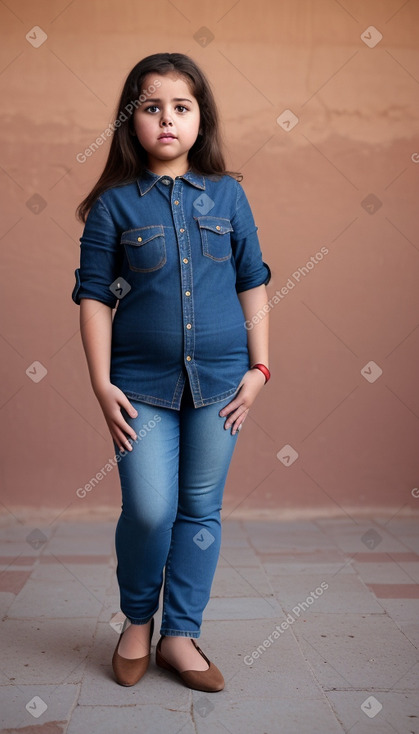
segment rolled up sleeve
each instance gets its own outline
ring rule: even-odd
[[[242,186],[237,182],[236,208],[232,223],[234,230],[232,234],[232,245],[236,268],[236,290],[239,293],[270,282],[271,275],[270,267],[263,260],[256,227],[251,209]]]
[[[118,299],[110,288],[111,284],[118,278],[121,261],[121,251],[119,245],[120,235],[110,214],[104,202],[99,198],[92,207],[88,215],[80,242],[80,266],[75,272],[76,282],[72,292],[72,299],[78,306],[82,298],[97,300],[111,307],[115,308]]]

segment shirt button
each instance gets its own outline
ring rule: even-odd
[[[137,240],[138,242],[142,242],[142,238],[140,237],[138,237]]]
[[[220,230],[221,228],[218,224],[216,227],[217,230]]]
[[[186,359],[188,362],[191,361],[192,358],[189,354],[186,358]]]
[[[170,183],[170,179],[166,178],[162,178],[162,183],[166,185],[169,185]]]
[[[186,258],[183,258],[183,263],[187,264],[189,262],[188,258],[184,257]]]
[[[192,326],[189,322],[186,326],[187,329],[191,329],[192,327]]]
[[[175,200],[174,203],[175,205],[179,205],[180,202],[177,200]]]
[[[185,231],[185,229],[184,228],[180,228],[179,232],[180,231],[182,233],[186,232]]]
[[[185,291],[185,295],[189,297],[191,295],[190,291]]]

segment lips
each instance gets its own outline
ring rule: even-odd
[[[158,138],[158,139],[167,138],[171,138],[175,139],[175,136],[171,133],[162,133]]]

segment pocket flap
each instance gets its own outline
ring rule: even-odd
[[[229,219],[212,216],[202,216],[195,218],[198,222],[199,227],[205,229],[210,230],[217,234],[225,234],[234,230]]]
[[[127,244],[137,246],[142,246],[146,244],[157,237],[161,237],[164,236],[164,230],[162,225],[154,225],[134,229],[123,232],[121,236],[121,244]]]

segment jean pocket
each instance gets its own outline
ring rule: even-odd
[[[121,238],[121,244],[124,246],[127,259],[130,270],[137,272],[151,272],[159,269],[165,265],[166,261],[166,250],[164,230],[163,225],[153,225],[134,229],[123,232]]]
[[[234,231],[230,219],[211,216],[202,216],[196,218],[200,232],[203,254],[208,257],[216,261],[224,261],[230,259],[232,254],[230,233]]]

